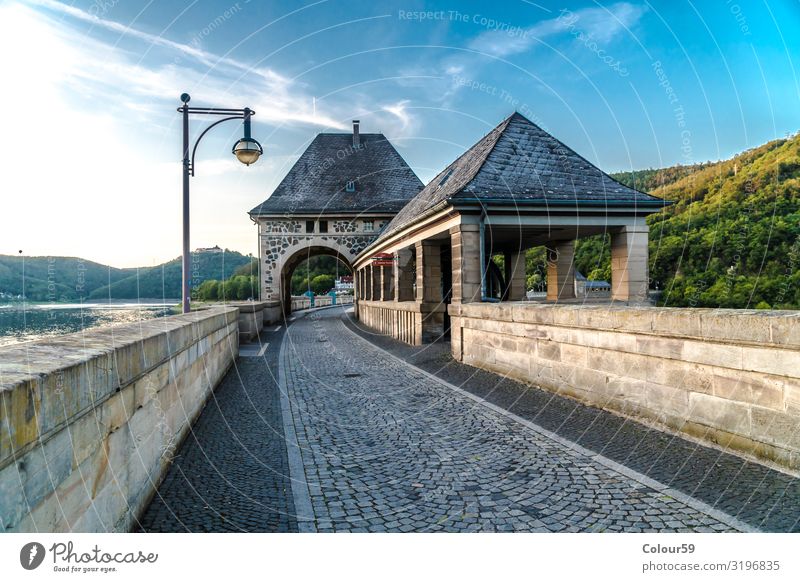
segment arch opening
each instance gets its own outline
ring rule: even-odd
[[[322,246],[308,246],[294,252],[283,264],[280,274],[280,297],[282,309],[285,315],[290,315],[292,308],[292,279],[295,272],[304,263],[317,257],[332,257],[337,260],[339,268],[340,275],[353,275],[353,268],[351,262],[347,256],[333,248]]]

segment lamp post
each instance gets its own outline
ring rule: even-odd
[[[256,112],[248,108],[241,109],[205,108],[189,107],[190,95],[184,92],[180,98],[183,105],[176,110],[182,114],[183,122],[183,249],[182,272],[182,313],[190,313],[191,278],[190,273],[190,216],[189,205],[190,177],[194,177],[195,165],[195,156],[199,143],[209,130],[223,122],[235,119],[243,119],[244,136],[233,145],[232,152],[239,161],[248,166],[256,162],[263,153],[263,149],[259,143],[251,137],[251,117]],[[190,151],[189,130],[189,114],[202,115],[221,116],[222,118],[209,125],[198,137]]]

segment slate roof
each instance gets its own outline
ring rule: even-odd
[[[519,113],[515,113],[506,119],[429,182],[421,192],[402,209],[381,233],[380,239],[415,221],[432,208],[460,202],[486,202],[521,205],[532,203],[555,205],[561,204],[580,205],[610,204],[649,207],[661,207],[666,204],[663,200],[638,191],[619,183],[554,137]]]
[[[360,134],[360,148],[354,149],[352,133],[320,133],[313,140],[269,198],[249,212],[251,216],[291,213],[350,212],[379,212],[396,213],[421,190],[423,184],[383,134]],[[355,192],[346,192],[347,181],[355,181]]]

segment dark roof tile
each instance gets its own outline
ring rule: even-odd
[[[390,142],[381,134],[360,134],[361,147],[353,149],[352,134],[321,133],[313,140],[269,198],[249,212],[251,216],[293,213],[344,212],[350,213],[377,212],[395,213],[420,191],[423,185]],[[346,192],[347,181],[355,181],[355,192]]]
[[[379,238],[383,238],[420,218],[427,211],[440,205],[473,200],[514,203],[541,202],[546,204],[572,202],[579,206],[583,203],[607,202],[628,205],[663,203],[660,199],[630,188],[618,182],[519,113],[515,113],[502,122],[426,185],[418,195],[406,205],[386,227]]]

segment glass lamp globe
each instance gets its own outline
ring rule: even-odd
[[[245,137],[237,141],[232,150],[234,154],[240,162],[248,166],[256,162],[263,153],[263,149],[259,143],[254,139]]]

